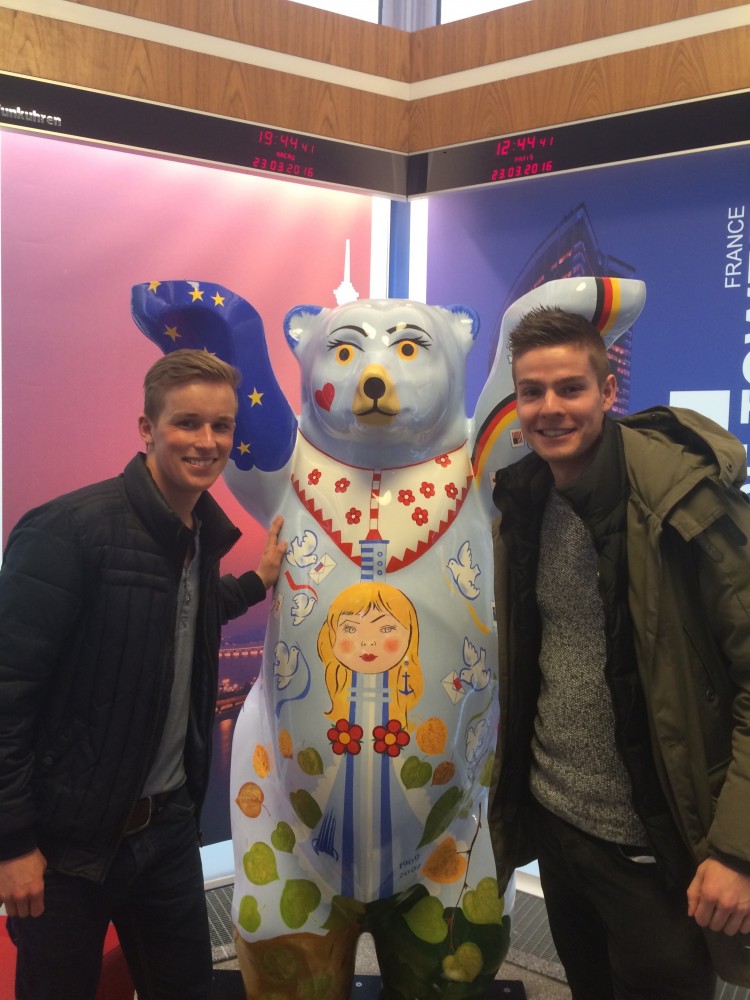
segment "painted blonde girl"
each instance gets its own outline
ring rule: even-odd
[[[353,673],[388,673],[389,694],[392,718],[398,719],[407,729],[408,713],[419,700],[423,689],[423,677],[418,657],[419,628],[416,610],[404,593],[391,585],[379,582],[360,582],[341,591],[331,603],[327,618],[319,633],[317,647],[319,656],[325,667],[325,682],[332,704],[326,715],[335,721],[349,715],[349,692]]]

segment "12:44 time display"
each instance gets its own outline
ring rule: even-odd
[[[490,181],[497,181],[534,175],[552,171],[554,167],[552,152],[555,140],[554,134],[542,134],[534,133],[501,139],[497,141],[495,149],[495,158],[502,160],[502,165],[495,166],[491,172]]]

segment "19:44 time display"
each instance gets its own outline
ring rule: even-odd
[[[542,134],[534,133],[497,140],[494,157],[502,162],[491,170],[490,181],[498,181],[535,175],[552,171],[555,167],[552,154],[556,136],[549,133]]]
[[[312,162],[315,152],[315,143],[306,137],[287,132],[265,129],[259,129],[255,142],[261,149],[253,158],[250,164],[252,168],[284,175],[311,178],[315,176]]]

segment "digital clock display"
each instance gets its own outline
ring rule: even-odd
[[[407,191],[409,195],[427,194],[526,179],[566,171],[643,159],[750,140],[750,90],[736,93],[560,125],[555,127],[498,136],[494,138],[412,155],[409,160]]]
[[[532,133],[502,138],[496,143],[495,152],[498,164],[493,166],[488,179],[493,182],[552,172],[555,167],[554,155],[555,135],[551,133]]]
[[[261,149],[254,151],[249,165],[255,169],[293,177],[312,179],[316,177],[314,161],[316,143],[314,139],[294,133],[263,128],[259,128],[255,140],[255,145]]]
[[[133,148],[143,148],[177,156],[261,171],[280,177],[402,197],[406,196],[407,154],[288,131],[262,124],[226,118],[120,96],[84,90],[0,72],[0,106],[11,113],[1,123],[32,130],[78,137]]]
[[[409,195],[482,185],[546,175],[558,170],[570,168],[570,144],[565,126],[560,128],[502,136],[477,143],[470,143],[422,154],[413,154],[410,158],[407,191]]]
[[[520,132],[428,151],[408,154],[282,130],[264,124],[226,118],[0,72],[0,105],[4,109],[2,125],[80,138],[260,171],[289,179],[328,184],[395,197],[410,197],[547,176],[556,173],[750,141],[750,90]]]

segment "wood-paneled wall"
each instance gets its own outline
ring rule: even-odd
[[[720,94],[750,88],[750,27],[744,27],[592,60],[413,101],[410,105],[409,141],[412,152],[514,132]]]
[[[614,0],[532,0],[495,13],[476,16],[465,20],[413,33],[411,37],[411,81],[418,81],[562,47],[717,11],[744,6],[748,0]]]
[[[296,68],[274,69],[253,64],[251,49],[246,62],[189,49],[189,35],[176,44],[151,40],[0,7],[0,68],[6,71],[403,152],[415,152],[520,130],[750,88],[750,24],[503,79],[503,61],[676,20],[746,6],[743,0],[541,0],[411,34],[319,11],[284,0],[73,0],[82,7],[93,8],[307,60]],[[487,80],[467,88],[442,77],[484,67]],[[424,81],[441,84],[433,96],[414,96]],[[330,66],[339,69],[341,82],[328,79]],[[367,86],[357,74],[369,74]],[[393,97],[394,84],[404,96]]]
[[[176,0],[72,0],[80,5],[124,14],[205,34],[396,80],[409,81],[411,72],[410,35],[405,32],[330,13],[286,0]]]
[[[0,56],[0,68],[10,72],[107,92],[393,150],[404,151],[408,148],[409,102],[369,92],[201,53],[57,20],[0,8],[0,38],[5,39],[5,57]]]

